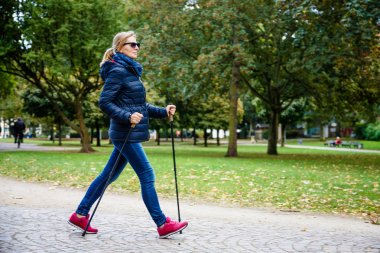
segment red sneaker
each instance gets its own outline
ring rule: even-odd
[[[69,224],[75,227],[84,231],[89,220],[89,215],[88,213],[86,217],[82,217],[80,218],[76,215],[75,211],[71,216],[69,220],[68,221]],[[87,230],[87,233],[90,234],[96,234],[98,231],[98,229],[94,228],[93,229],[90,225]]]
[[[166,238],[171,235],[181,231],[187,227],[188,226],[188,222],[186,221],[179,222],[170,220],[170,217],[167,217],[164,226],[160,228],[157,228],[157,229],[159,236],[160,239]]]

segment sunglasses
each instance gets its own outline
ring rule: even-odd
[[[132,42],[128,42],[123,44],[124,45],[129,45],[133,48],[135,49],[136,47],[140,48],[140,43]]]

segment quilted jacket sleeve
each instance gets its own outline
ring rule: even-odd
[[[154,106],[148,103],[146,103],[146,105],[149,115],[149,117],[154,118],[165,118],[167,117],[167,113],[165,108]]]
[[[101,110],[107,114],[111,118],[119,122],[125,123],[129,123],[129,118],[131,114],[130,112],[121,108],[116,104],[114,102],[123,83],[122,80],[123,74],[121,69],[115,68],[109,72],[108,77],[106,78],[104,86],[100,96],[99,102],[99,106]]]

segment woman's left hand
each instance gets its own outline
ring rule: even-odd
[[[173,115],[174,115],[176,110],[176,106],[174,105],[167,105],[166,108],[167,114],[168,116]]]

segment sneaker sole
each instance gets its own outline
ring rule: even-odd
[[[74,227],[82,231],[83,233],[84,231],[84,229],[76,225],[68,220],[67,222],[69,222],[67,223]],[[86,231],[86,234],[95,234],[98,232],[94,232]]]
[[[159,239],[164,239],[172,235],[182,231],[183,230],[189,225],[187,223],[187,225],[177,230],[172,232],[165,235],[159,236]]]

